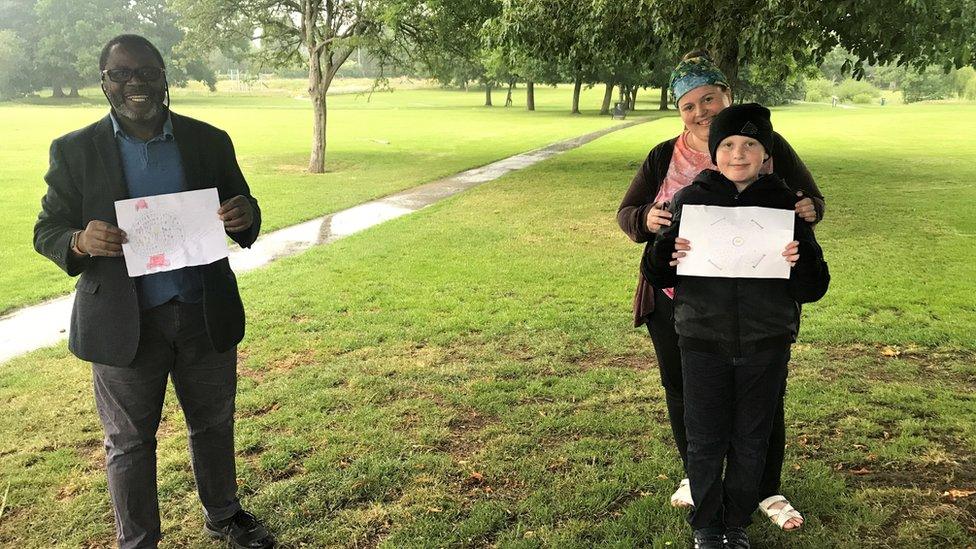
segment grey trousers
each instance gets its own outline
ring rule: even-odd
[[[118,543],[122,549],[156,547],[161,535],[157,490],[156,439],[167,383],[170,375],[188,427],[190,455],[198,492],[206,516],[213,521],[224,520],[241,509],[236,494],[233,430],[236,386],[236,348],[220,354],[213,349],[205,328],[202,304],[171,302],[142,312],[139,347],[135,359],[127,368],[94,363],[92,367],[96,407],[104,429],[108,486],[114,510]]]

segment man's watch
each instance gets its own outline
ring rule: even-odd
[[[76,230],[72,235],[70,241],[70,248],[75,254],[85,256],[91,255],[86,252],[82,252],[77,246],[80,235],[83,231],[81,230]]]

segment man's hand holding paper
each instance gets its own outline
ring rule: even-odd
[[[116,201],[115,207],[120,229],[127,235],[127,239],[122,245],[126,266],[130,277],[179,269],[184,267],[208,264],[228,256],[228,250],[225,232],[225,223],[218,212],[221,208],[216,188],[206,189]],[[239,230],[245,230],[251,221],[239,209],[231,208],[224,212]]]

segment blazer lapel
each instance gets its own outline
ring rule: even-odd
[[[106,186],[106,191],[115,201],[129,198],[128,188],[125,183],[121,160],[114,134],[113,126],[110,116],[106,115],[96,126],[93,138],[94,143],[104,174],[104,179]]]
[[[201,148],[197,142],[197,137],[194,132],[190,131],[183,116],[170,112],[173,128],[173,132],[180,154],[183,167],[187,190],[199,190],[207,187],[206,182],[202,176],[201,164],[202,160],[200,152]]]

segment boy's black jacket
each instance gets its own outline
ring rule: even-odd
[[[753,206],[793,210],[798,199],[776,174],[764,175],[740,193],[732,182],[715,170],[704,170],[693,183],[677,193],[671,205],[672,223],[645,247],[641,268],[645,277],[657,288],[675,287],[674,318],[680,344],[684,348],[734,357],[746,356],[794,342],[799,324],[800,303],[817,301],[826,293],[830,278],[828,268],[810,224],[800,219],[795,221],[794,240],[799,242],[800,259],[792,269],[789,280],[677,276],[675,267],[669,265],[679,231],[682,205],[705,205],[729,207]]]

